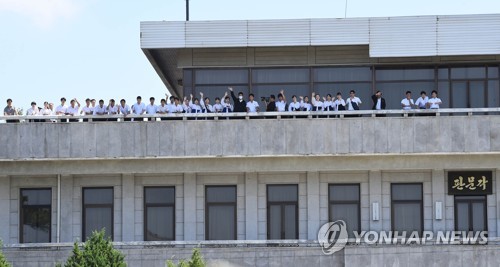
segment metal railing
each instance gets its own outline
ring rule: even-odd
[[[231,113],[176,113],[148,115],[97,115],[75,116],[54,115],[48,116],[28,116],[24,115],[8,116],[0,116],[0,121],[23,122],[82,122],[113,121],[123,122],[126,121],[149,121],[172,120],[197,120],[246,119],[293,119],[297,118],[301,119],[324,118],[372,117],[383,116],[404,117],[419,116],[466,115],[464,116],[483,115],[496,115],[500,114],[500,108],[454,108],[452,109],[423,109],[401,110],[367,110],[345,111],[305,111],[283,112],[261,112],[249,113],[245,112]]]

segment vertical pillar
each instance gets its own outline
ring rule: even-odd
[[[10,236],[9,232],[10,228],[10,176],[0,176],[0,209],[3,215],[0,218],[0,241],[1,239],[5,245],[9,240]]]
[[[383,230],[383,221],[391,218],[387,218],[387,216],[384,216],[384,209],[382,201],[382,175],[381,171],[369,171],[369,189],[370,217],[369,215],[370,221],[369,220],[370,230],[375,231],[379,231]],[[373,218],[373,203],[379,203],[379,220],[374,222]]]
[[[257,194],[258,188],[257,173],[245,173],[245,213],[246,223],[245,227],[246,231],[245,236],[246,234],[245,240],[258,240],[258,201]]]
[[[319,186],[320,188],[319,173],[317,172],[307,172],[307,215],[308,227],[307,238],[310,240],[317,240],[317,234],[319,230],[320,226],[320,207]]]
[[[432,218],[432,224],[434,232],[440,231],[444,231],[446,228],[446,219],[445,213],[446,215],[445,208],[445,183],[444,170],[432,170],[431,184],[432,188],[432,211],[433,209]],[[436,220],[436,202],[442,202],[442,220]],[[430,229],[423,229],[426,230],[432,230]]]
[[[134,174],[123,174],[122,177],[122,241],[126,242],[131,241],[135,241],[135,191]]]
[[[60,232],[60,242],[74,242],[73,238],[74,236],[74,231],[73,229],[75,224],[81,225],[80,222],[74,222],[73,219],[74,218],[73,213],[73,201],[76,201],[75,205],[79,205],[80,208],[77,210],[81,210],[82,199],[73,199],[74,185],[74,180],[73,176],[69,175],[61,175],[61,184],[60,215],[61,219]],[[81,228],[79,229],[75,229],[75,231],[78,231],[78,236],[82,235],[81,234]],[[80,220],[82,218],[80,215]]]
[[[192,173],[185,173],[184,176],[184,240],[189,241],[196,240],[196,179],[196,174]]]

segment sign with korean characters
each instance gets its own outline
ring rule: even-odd
[[[448,195],[483,195],[492,194],[492,171],[449,171],[448,174]]]

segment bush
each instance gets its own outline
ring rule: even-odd
[[[114,249],[110,239],[105,237],[105,232],[104,229],[100,231],[94,231],[91,236],[83,245],[81,250],[75,241],[72,254],[68,259],[64,267],[92,267],[96,266],[119,267],[125,267],[126,265],[124,260],[125,256],[118,250]]]
[[[200,249],[193,249],[193,252],[190,260],[186,262],[185,260],[180,260],[178,264],[179,265],[176,265],[170,260],[167,261],[167,266],[170,267],[204,267],[206,266],[204,261],[199,250]]]
[[[8,262],[7,261],[5,257],[2,252],[1,248],[3,247],[3,244],[1,240],[0,241],[0,267],[11,267],[10,263]]]

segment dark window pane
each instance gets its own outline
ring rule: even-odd
[[[438,69],[438,79],[441,80],[447,80],[449,77],[449,69],[447,68],[442,68]]]
[[[469,83],[470,87],[470,107],[473,108],[482,108],[487,107],[485,96],[486,98],[485,86],[484,82],[472,81]]]
[[[456,205],[456,211],[455,218],[457,227],[456,231],[469,231],[469,203],[467,202],[457,202]]]
[[[269,218],[268,217],[269,223],[269,227],[268,232],[269,230],[269,238],[272,239],[281,239],[281,233],[282,229],[281,224],[282,226],[281,217],[281,205],[270,205]]]
[[[34,207],[24,206],[22,212],[22,221],[21,225],[23,234],[21,242],[24,243],[46,243],[50,242],[51,213],[50,207]]]
[[[309,82],[309,69],[295,68],[290,69],[253,69],[252,72],[253,79],[253,83],[305,83]]]
[[[486,72],[486,71],[485,67],[469,67],[467,68],[452,68],[451,71],[451,78],[454,79],[468,79],[481,78],[485,78]]]
[[[84,198],[84,204],[112,204],[113,202],[113,188],[86,188],[83,190]]]
[[[174,225],[175,221],[174,214],[174,207],[147,207],[146,214],[147,212],[147,222],[146,241],[175,240]]]
[[[212,70],[195,70],[195,78],[196,84],[244,84],[248,83],[248,70],[246,69],[217,70],[210,69]]]
[[[393,213],[394,219],[393,217],[394,229],[392,230],[399,231],[407,231],[407,235],[411,234],[412,231],[422,231],[421,219],[421,204],[417,203],[393,203]]]
[[[113,212],[111,207],[85,207],[85,229],[84,238],[90,237],[93,231],[99,231],[105,229],[106,236],[112,237],[112,212]]]
[[[385,81],[416,80],[434,80],[434,69],[402,69],[398,70],[376,70],[376,81]]]
[[[285,226],[285,234],[284,238],[287,239],[296,239],[298,238],[296,234],[297,232],[297,227],[296,222],[297,218],[296,209],[296,205],[285,205],[285,217],[284,215],[285,222],[284,220]]]
[[[297,201],[298,199],[298,189],[297,185],[269,185],[268,188],[268,201],[271,202],[288,202]]]
[[[488,78],[498,78],[499,76],[499,68],[497,67],[489,67],[488,70]]]
[[[450,83],[448,82],[438,82],[438,96],[442,101],[442,105],[441,103],[440,108],[449,108],[450,106]],[[428,96],[431,97],[431,94],[432,90],[426,90]],[[416,101],[416,98],[420,97],[420,95],[417,95],[414,100]]]
[[[21,191],[22,199],[22,204],[25,205],[51,205],[51,197],[52,197],[50,189],[40,189],[34,190],[30,189],[26,189]]]
[[[453,82],[452,85],[452,92],[451,90],[452,96],[452,108],[467,108],[467,102],[468,98],[467,91],[467,83],[465,82]]]
[[[232,202],[236,202],[236,188],[235,186],[221,187],[213,187],[211,186],[206,188],[206,192],[207,194],[206,198],[207,202],[211,203]]]
[[[337,220],[342,220],[346,222],[347,228],[348,233],[349,237],[354,237],[354,231],[360,231],[359,224],[359,204],[330,204],[330,211],[331,217],[330,221],[333,222]]]
[[[482,231],[486,230],[485,225],[485,202],[473,202],[472,205],[472,215],[473,221],[472,230],[475,231]]]
[[[330,189],[329,195],[330,197],[330,201],[359,201],[359,185],[330,185],[329,189]]]
[[[392,184],[392,200],[422,200],[422,185],[420,184]]]
[[[173,188],[151,187],[149,188],[145,188],[145,199],[147,204],[173,204],[175,201],[175,189]]]
[[[488,84],[488,107],[499,107],[500,105],[500,100],[499,102],[500,97],[499,81],[489,81]]]
[[[327,82],[348,81],[357,81],[355,82],[364,81],[372,81],[372,76],[371,71],[369,67],[362,67],[358,68],[314,68],[314,82]]]
[[[213,205],[208,207],[208,240],[236,240],[235,231],[235,220],[236,222],[235,206],[231,205]]]
[[[192,75],[193,71],[191,70],[184,70],[183,83],[184,86],[191,86],[192,84]]]

